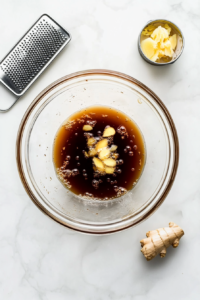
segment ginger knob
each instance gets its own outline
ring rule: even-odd
[[[175,248],[178,247],[180,238],[184,235],[184,232],[179,226],[172,222],[169,222],[169,227],[161,228],[156,230],[150,231],[146,233],[147,238],[144,239],[140,241],[142,247],[141,251],[147,260],[148,261],[152,259],[157,255],[160,254],[161,258],[165,257],[166,253],[166,249],[171,245]]]

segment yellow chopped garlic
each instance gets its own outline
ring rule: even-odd
[[[145,39],[141,42],[141,48],[146,57],[155,62],[162,58],[164,58],[164,59],[168,57],[172,58],[177,44],[177,36],[175,33],[173,36],[169,36],[171,29],[169,25],[165,23],[164,27],[160,26],[156,28],[152,26],[147,26],[147,28],[144,33],[142,32],[143,35],[149,35],[149,37]],[[152,33],[152,31],[153,27],[154,29]]]

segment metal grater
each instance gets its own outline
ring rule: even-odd
[[[52,61],[71,39],[70,34],[66,31],[48,15],[44,14],[38,20],[0,63],[0,81],[14,94],[19,97],[21,97],[36,79]],[[8,109],[0,111],[6,111],[10,109],[9,107]]]

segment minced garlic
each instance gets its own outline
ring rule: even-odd
[[[149,36],[148,38],[144,39],[141,43],[141,48],[146,57],[155,62],[162,58],[166,58],[167,57],[172,58],[174,54],[174,51],[177,45],[177,35],[175,34],[171,36],[170,35],[171,29],[168,24],[165,24],[164,27],[160,26],[156,27],[152,25],[148,26],[143,30],[142,35]]]

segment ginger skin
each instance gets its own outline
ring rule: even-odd
[[[146,233],[147,238],[144,239],[140,241],[142,247],[141,251],[147,260],[148,261],[152,259],[157,255],[160,254],[161,258],[165,257],[166,253],[166,249],[171,245],[175,248],[178,247],[180,238],[184,235],[184,232],[179,226],[172,222],[169,222],[169,227],[161,228],[156,230],[150,231]]]

